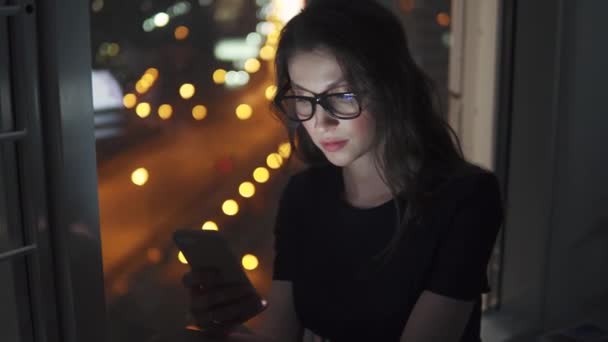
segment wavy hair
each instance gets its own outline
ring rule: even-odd
[[[451,177],[459,169],[466,164],[456,135],[443,118],[439,110],[439,103],[432,81],[415,63],[409,51],[406,35],[399,19],[391,11],[372,0],[321,0],[312,2],[288,22],[282,30],[275,60],[277,93],[273,102],[273,111],[287,129],[289,138],[296,156],[309,165],[329,164],[322,152],[314,144],[302,125],[290,121],[279,109],[280,97],[290,90],[289,59],[298,52],[325,49],[334,55],[353,91],[364,95],[362,102],[363,107],[374,116],[376,124],[376,144],[382,143],[382,151],[376,157],[376,166],[391,191],[397,207],[397,228],[390,242],[378,257],[392,255],[398,243],[406,234],[408,225],[418,219],[432,195],[434,187]]]

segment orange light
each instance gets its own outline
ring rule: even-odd
[[[442,12],[438,14],[436,19],[438,24],[441,26],[442,26],[446,27],[450,25],[451,20],[450,15],[444,12]]]
[[[177,40],[183,40],[187,38],[189,34],[189,29],[185,26],[179,26],[175,28],[174,35],[176,39]]]

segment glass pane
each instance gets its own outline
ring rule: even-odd
[[[202,227],[205,222],[214,222],[226,236],[240,258],[250,253],[257,258],[258,268],[247,272],[256,288],[265,296],[270,283],[272,260],[272,232],[276,203],[288,173],[279,154],[279,146],[288,140],[284,131],[268,110],[273,81],[271,63],[276,25],[266,21],[270,1],[173,1],[163,2],[94,0],[91,5],[94,101],[103,258],[111,341],[144,341],[186,326],[186,291],[181,287],[181,276],[188,268],[178,260],[178,253],[171,239],[172,232],[179,227]]]

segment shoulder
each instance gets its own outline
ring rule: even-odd
[[[467,166],[436,187],[431,195],[432,207],[436,214],[438,209],[441,213],[449,216],[461,210],[472,209],[492,209],[490,214],[495,215],[502,216],[503,207],[502,198],[499,181],[494,173],[475,165],[467,165]]]

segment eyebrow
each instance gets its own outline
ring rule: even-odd
[[[343,78],[341,78],[327,85],[326,89],[322,92],[321,93],[321,94],[338,87],[341,86],[348,85],[346,84],[342,84],[347,81]],[[316,93],[299,85],[292,81],[291,80],[291,84],[295,87],[313,94],[317,94]]]

